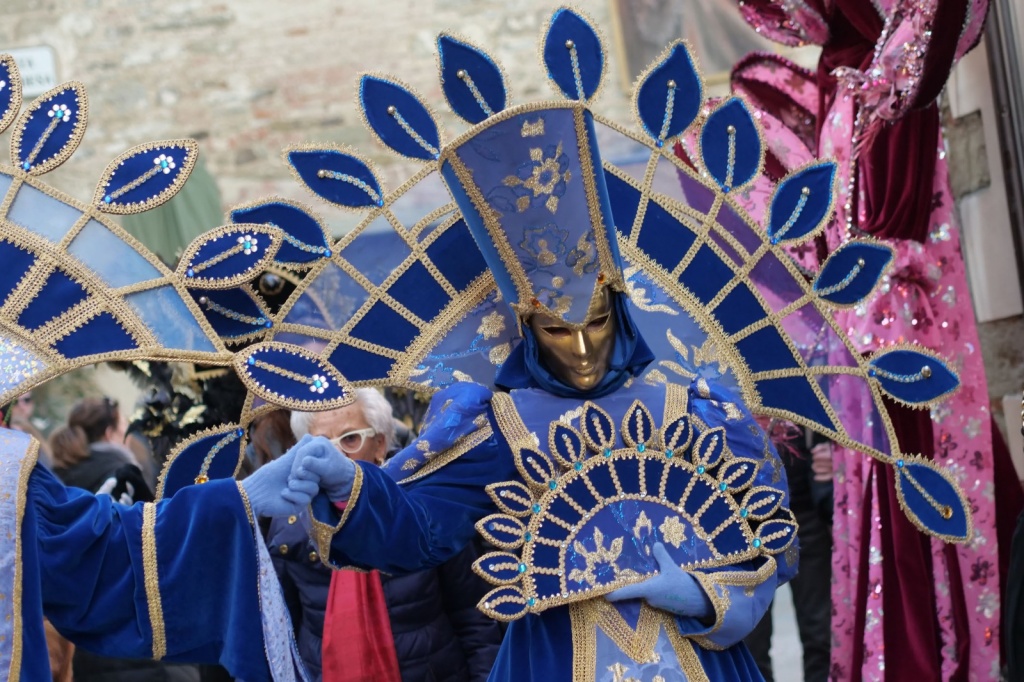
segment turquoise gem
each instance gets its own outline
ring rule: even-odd
[[[25,162],[22,164],[23,170],[27,170],[26,171],[30,169],[31,165],[29,162]]]
[[[669,449],[668,448],[665,452],[666,457],[671,458],[675,455],[674,454],[673,450]]]
[[[745,508],[741,508],[739,511],[740,516],[744,518],[748,516],[748,510]]]
[[[637,450],[642,453],[644,452],[646,448],[645,444],[642,443],[637,446]]]
[[[608,448],[604,449],[603,454],[606,457],[610,457],[612,454],[612,450]]]
[[[761,540],[759,539],[754,539],[752,543],[752,544],[755,548],[759,548],[761,545]]]
[[[901,459],[897,461],[897,467],[899,468],[903,468],[905,463],[904,464],[904,460]]]
[[[256,360],[255,359],[253,356],[250,356],[247,361],[249,365],[255,365]]]
[[[104,202],[108,204],[112,202],[113,199],[112,198],[110,195],[106,195],[103,200]]]
[[[697,467],[697,473],[700,474],[704,474],[705,472],[705,467],[702,465]]]
[[[582,468],[583,464],[580,462],[575,462],[573,466],[576,471],[580,471]]]
[[[162,160],[160,165],[161,165],[162,168],[167,168],[169,164],[168,163],[166,160]]]
[[[551,482],[550,480],[548,485],[551,490],[555,490],[557,487],[557,482],[553,480]]]
[[[320,388],[322,385],[320,380],[315,380],[314,382],[314,386],[318,388]]]
[[[727,484],[723,482],[719,484],[719,487],[721,491],[725,491],[727,488]]]
[[[540,513],[542,507],[538,504],[533,504],[532,509],[533,513]]]
[[[530,598],[529,598],[527,602],[530,607],[534,606],[536,603],[536,599],[532,597]]]
[[[525,573],[527,568],[525,564],[521,563],[520,563],[518,567],[518,572],[521,573]]]
[[[524,540],[529,543],[532,539],[532,533],[528,532],[524,534]]]
[[[193,277],[194,275],[195,274],[193,269],[192,268],[188,268],[186,274],[189,277]]]
[[[65,112],[62,110],[58,109],[55,113],[56,118],[58,118],[58,119],[63,117]]]
[[[267,328],[271,328],[273,325],[272,321],[267,320],[264,326]]]
[[[324,252],[324,256],[329,258],[332,256],[332,252],[329,250],[325,250]]]

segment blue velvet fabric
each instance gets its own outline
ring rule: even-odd
[[[276,261],[284,263],[310,263],[331,255],[329,238],[321,224],[312,216],[300,207],[285,201],[268,201],[232,210],[230,216],[233,223],[252,223],[273,225],[284,232],[286,236],[275,256]],[[316,172],[322,169],[343,172],[336,160],[341,155],[336,152],[293,152],[288,153],[288,159],[310,189],[332,202],[347,205],[355,205],[344,202],[358,198],[368,199],[366,193],[350,183],[317,177]],[[354,178],[365,182],[379,193],[379,187],[367,168],[366,175],[357,174],[355,168],[343,167]],[[353,199],[348,192],[356,192]],[[295,242],[306,247],[301,249]],[[324,188],[320,183],[328,183]]]
[[[360,105],[370,127],[383,143],[398,154],[417,159],[430,161],[437,158],[440,145],[440,137],[437,125],[429,111],[414,94],[401,85],[381,77],[364,75],[360,82],[359,97]],[[406,131],[399,121],[399,115],[434,151],[428,150]],[[393,106],[395,115],[388,111]]]
[[[446,34],[441,34],[437,40],[442,88],[446,99],[454,112],[469,123],[475,124],[484,120],[488,115],[467,82],[458,77],[459,71],[465,71],[492,114],[503,110],[507,102],[507,93],[502,72],[489,55],[475,47]]]
[[[26,171],[43,164],[51,160],[65,150],[75,131],[78,127],[85,124],[85,109],[79,104],[79,92],[71,85],[65,84],[65,89],[60,90],[41,103],[39,108],[29,114],[25,122],[18,156],[14,161]],[[45,139],[31,163],[27,160],[56,117],[50,115],[54,106],[65,107],[60,120]]]
[[[636,104],[638,113],[645,130],[656,142],[658,146],[680,134],[694,121],[704,100],[703,84],[696,70],[691,56],[684,43],[678,41],[671,46],[667,56],[644,78],[636,91]],[[668,81],[674,81],[676,85],[671,97],[672,109],[665,126],[669,99]]]
[[[189,159],[189,149],[176,145],[159,145],[135,153],[120,162],[110,176],[105,195],[102,200],[104,204],[126,207],[133,204],[142,204],[158,196],[169,189],[177,182]],[[152,172],[154,167],[161,168],[156,174],[133,188],[125,190],[116,198],[111,195],[130,185],[146,174]],[[158,165],[155,160],[163,162]]]
[[[639,334],[627,310],[624,295],[612,292],[612,303],[617,322],[617,336],[607,375],[595,388],[585,391],[568,386],[557,379],[541,360],[535,337],[528,325],[523,324],[523,341],[515,347],[496,375],[495,381],[498,386],[509,389],[524,388],[540,388],[556,396],[588,399],[601,397],[619,389],[629,378],[639,375],[654,358],[653,354]]]
[[[463,382],[440,392],[433,400],[424,433],[431,453],[481,427],[481,415],[487,419],[495,435],[428,475],[397,482],[430,460],[415,443],[382,468],[365,465],[357,499],[347,507],[345,521],[332,540],[330,560],[336,565],[374,568],[399,575],[435,565],[456,553],[475,534],[474,523],[497,509],[485,491],[486,485],[519,479],[510,449],[498,428],[488,390]],[[591,655],[575,647],[569,608],[556,605],[536,615],[527,615],[511,623],[489,679],[495,682],[509,680],[570,680],[573,675],[574,657]],[[710,680],[761,680],[754,663],[740,641],[764,614],[776,587],[794,576],[797,567],[778,555],[778,567],[750,594],[737,587],[730,587],[730,605],[722,615],[722,626],[712,633],[707,626],[682,619],[673,620],[681,635],[703,635],[726,651],[706,651],[693,642]],[[720,402],[735,400],[729,393],[712,388],[710,397],[702,398],[691,389],[690,412],[709,426],[725,425],[731,449],[739,456],[765,457],[758,477],[785,491],[784,471],[770,447],[748,428],[749,418],[728,422]],[[512,393],[520,414],[549,415],[552,419],[579,401],[569,398],[546,397],[542,390]],[[652,398],[663,389],[644,386],[621,390],[602,401],[602,406],[627,404],[636,397]],[[314,516],[333,526],[339,522],[338,512],[321,496],[314,505]],[[704,571],[749,571],[769,560],[762,558],[745,564]],[[615,607],[625,616],[637,609],[637,602],[631,601]],[[616,655],[606,647],[601,655]]]
[[[29,478],[21,537],[22,563],[23,681],[51,678],[41,618],[45,615],[63,635],[82,648],[106,656],[148,658],[152,655],[152,632],[145,580],[142,526],[143,504],[127,507],[113,503],[111,499],[64,486],[47,470],[38,464]],[[155,537],[159,587],[166,635],[167,661],[219,663],[237,676],[250,682],[269,680],[269,669],[265,664],[253,530],[233,479],[189,488],[158,506]]]
[[[833,252],[824,264],[813,284],[814,289],[823,299],[840,306],[851,306],[866,298],[873,290],[878,281],[888,268],[893,258],[893,251],[883,244],[863,242],[849,242]]]
[[[330,149],[312,151],[296,150],[288,152],[287,159],[306,185],[319,196],[335,204],[351,208],[362,208],[374,206],[383,206],[383,195],[380,185],[372,171],[363,161],[353,155]],[[325,170],[347,176],[349,180],[327,177],[320,177],[319,172]]]

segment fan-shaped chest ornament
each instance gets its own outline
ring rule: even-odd
[[[497,400],[496,416],[513,449],[520,480],[491,485],[487,490],[500,512],[481,519],[476,526],[482,537],[502,551],[486,554],[475,562],[474,571],[497,587],[480,601],[481,610],[498,619],[511,620],[558,605],[584,600],[646,578],[659,569],[651,548],[662,542],[675,561],[686,570],[699,570],[734,564],[784,552],[795,540],[796,524],[792,513],[783,505],[785,493],[771,486],[760,452],[734,453],[729,446],[725,427],[708,427],[696,416],[685,412],[659,425],[652,415],[664,413],[663,397],[652,391],[652,408],[638,399],[617,417],[591,401],[583,405],[576,427],[561,420],[547,422],[543,416],[524,419],[516,407],[516,396]],[[516,448],[545,426],[548,430],[547,443]]]

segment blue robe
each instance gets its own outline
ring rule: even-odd
[[[161,658],[166,661],[221,663],[246,682],[271,679],[265,654],[258,575],[259,560],[251,514],[235,480],[224,480],[187,488],[160,504],[117,505],[108,497],[66,487],[34,459],[39,445],[18,431],[0,430],[0,678],[33,682],[51,679],[43,622],[44,614],[61,633],[80,647],[100,654],[124,658]]]
[[[314,500],[314,536],[320,544],[320,553],[336,567],[373,568],[392,573],[414,571],[444,561],[473,537],[477,520],[498,511],[485,486],[521,478],[514,464],[510,440],[521,444],[535,434],[534,446],[542,450],[551,420],[572,421],[582,402],[574,398],[559,398],[538,389],[523,389],[495,396],[482,387],[463,382],[435,395],[419,440],[380,468],[360,465],[350,501],[340,514],[321,495]],[[496,682],[516,680],[599,680],[606,681],[761,680],[751,656],[741,642],[768,608],[776,588],[796,574],[795,543],[783,556],[752,559],[695,572],[715,608],[713,625],[667,614],[638,601],[613,604],[599,596],[526,615],[511,623],[489,680]],[[751,416],[728,396],[697,382],[689,390],[688,412],[709,427],[724,425],[732,453],[762,461],[755,484],[772,486],[785,496],[785,474],[772,446]],[[618,422],[634,399],[640,399],[656,414],[666,405],[666,387],[626,386],[594,401]],[[515,430],[519,424],[526,429],[517,438]]]

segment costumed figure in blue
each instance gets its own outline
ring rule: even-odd
[[[2,515],[17,548],[0,573],[13,620],[11,669],[37,680],[43,613],[73,640],[104,653],[221,662],[243,679],[301,679],[287,620],[254,516],[290,514],[308,502],[320,558],[333,567],[409,572],[442,563],[479,532],[495,549],[473,566],[494,588],[479,604],[484,613],[510,623],[491,680],[747,680],[760,676],[742,641],[796,567],[795,529],[781,463],[752,414],[795,421],[891,465],[905,513],[924,531],[951,542],[967,540],[971,516],[948,472],[899,450],[881,394],[925,406],[958,385],[946,360],[915,348],[895,347],[868,359],[856,352],[830,317],[834,307],[852,305],[869,295],[893,257],[886,245],[854,239],[833,254],[812,283],[805,280],[786,248],[819,232],[833,211],[835,168],[828,160],[809,164],[763,192],[765,225],[751,218],[735,195],[763,188],[764,145],[758,124],[741,98],[710,102],[686,44],[673,42],[638,80],[633,95],[637,133],[597,116],[590,108],[607,69],[600,36],[582,13],[562,7],[542,33],[542,63],[561,100],[510,106],[502,71],[484,51],[449,33],[438,37],[440,75],[447,102],[472,127],[446,143],[428,106],[391,76],[367,75],[360,80],[359,106],[376,140],[424,167],[398,189],[388,193],[368,162],[344,148],[303,145],[286,150],[285,158],[300,182],[323,200],[365,214],[357,229],[332,244],[313,212],[295,202],[267,198],[233,210],[230,224],[195,240],[172,273],[101,216],[143,209],[173,193],[195,151],[190,142],[155,143],[115,159],[89,206],[56,196],[34,179],[40,155],[64,159],[76,143],[47,112],[85,94],[73,88],[40,97],[14,130],[43,141],[0,172],[4,234],[2,401],[70,367],[110,359],[181,359],[233,366],[250,391],[240,423],[198,434],[177,447],[159,483],[159,503],[129,508],[69,492],[32,462],[32,446],[3,431],[3,483],[17,514]],[[249,422],[271,409],[327,410],[352,402],[352,386],[391,386],[435,393],[418,440],[379,469],[352,463],[323,439],[306,439],[241,484],[233,482]],[[270,314],[246,282],[270,263],[306,273],[281,310]],[[865,396],[865,415],[837,415],[828,398],[838,392]],[[384,231],[394,236],[395,249],[370,250]],[[673,152],[677,143],[690,146],[692,166]]]

